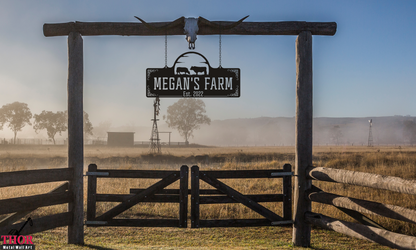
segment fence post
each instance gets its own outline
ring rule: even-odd
[[[97,176],[93,175],[89,175],[91,176],[88,176],[87,199],[87,221],[91,221],[95,220],[96,214],[96,206]],[[97,172],[97,168],[98,169],[96,164],[90,164],[88,167],[88,172]]]
[[[68,226],[68,244],[84,244],[83,219],[83,162],[84,158],[83,151],[83,40],[81,34],[78,32],[71,32],[68,36],[68,167],[74,169],[74,174],[73,178],[69,183],[69,190],[73,193],[74,201],[68,204],[68,210],[73,213],[73,223]]]
[[[306,168],[312,165],[312,110],[313,112],[312,103],[312,35],[310,31],[302,31],[298,36],[296,42],[296,139],[295,154],[294,209],[294,213],[293,236],[292,241],[295,246],[301,246],[306,247],[310,246],[311,228],[310,224],[306,224],[305,213],[311,211],[311,202],[306,199],[304,194],[306,190],[311,187],[311,182],[306,175]]]
[[[187,165],[183,165],[180,170],[180,210],[179,219],[180,223],[179,227],[182,228],[187,228],[187,224],[188,200],[188,173],[189,169]]]
[[[191,228],[198,228],[199,226],[199,167],[197,166],[192,166],[191,171]]]
[[[283,192],[284,196],[283,205],[283,219],[286,220],[292,220],[292,176],[286,176],[284,177],[283,178]],[[282,169],[286,172],[292,172],[292,166],[289,164],[285,164]]]

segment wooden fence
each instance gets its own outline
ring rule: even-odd
[[[6,199],[0,200],[0,215],[10,214],[0,221],[0,235],[7,235],[13,229],[19,229],[23,226],[24,222],[20,223],[14,223],[21,219],[38,208],[42,207],[74,202],[74,198],[71,191],[69,191],[69,184],[73,178],[73,169],[68,168],[62,169],[29,170],[25,171],[7,172],[0,173],[0,188],[6,187],[26,185],[50,182],[68,181],[48,193],[30,196]],[[64,226],[69,226],[73,224],[74,211],[45,216],[37,219],[33,219],[33,226],[27,226],[19,233],[26,235],[51,229]]]
[[[305,195],[305,199],[309,201],[332,205],[338,208],[361,223],[359,224],[335,219],[319,214],[308,212],[304,214],[306,221],[312,224],[323,228],[332,230],[354,237],[367,240],[398,249],[416,249],[416,237],[409,236],[388,231],[361,213],[382,216],[398,220],[416,224],[416,211],[398,206],[391,205],[347,197],[325,192],[313,186]],[[319,167],[309,167],[306,172],[309,178],[320,181],[334,182],[362,186],[393,191],[408,194],[416,195],[416,180],[408,180],[396,177],[345,170]]]

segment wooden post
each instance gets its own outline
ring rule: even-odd
[[[179,219],[180,223],[179,227],[182,228],[187,228],[188,200],[188,178],[189,180],[188,174],[189,176],[188,170],[188,166],[184,165],[183,165],[180,170],[180,192],[179,190],[180,198],[180,210]]]
[[[307,179],[306,170],[312,163],[312,85],[312,35],[310,31],[303,31],[298,36],[296,42],[296,140],[295,164],[294,199],[294,213],[293,236],[292,241],[295,246],[301,246],[306,247],[310,246],[311,226],[305,222],[305,212],[311,211],[311,202],[305,198],[305,191],[311,188],[311,180]]]
[[[89,175],[91,176],[88,176],[88,182],[87,203],[87,221],[91,221],[95,220],[96,216],[96,204],[97,184],[97,176],[93,175]],[[97,172],[97,168],[98,169],[96,164],[90,164],[88,167],[88,172]]]
[[[283,192],[284,196],[283,203],[283,219],[286,220],[292,220],[292,176],[286,176],[284,177],[283,178]],[[292,166],[289,164],[285,164],[282,169],[286,172],[292,172]]]
[[[192,166],[191,169],[191,228],[198,228],[199,226],[199,190],[199,167],[197,166]]]
[[[83,150],[83,40],[81,34],[77,32],[71,32],[68,37],[68,167],[73,168],[74,172],[73,178],[69,183],[69,190],[73,193],[74,201],[68,204],[68,208],[69,212],[73,213],[73,224],[68,226],[68,244],[84,244],[83,219],[83,163],[84,159]]]

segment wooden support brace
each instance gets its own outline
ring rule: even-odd
[[[144,191],[134,195],[134,196],[129,199],[124,201],[110,210],[101,215],[95,218],[97,219],[94,220],[101,221],[105,221],[109,220],[125,211],[140,202],[144,200],[147,196],[152,195],[159,191],[165,187],[171,184],[180,178],[179,174],[178,173],[174,173],[164,178],[160,181],[154,184],[148,188]]]
[[[283,218],[254,201],[252,200],[218,180],[209,176],[209,175],[204,172],[200,172],[200,179],[201,179],[207,183],[228,195],[229,197],[246,206],[252,210],[263,216],[267,219],[271,221],[276,221],[283,220]]]

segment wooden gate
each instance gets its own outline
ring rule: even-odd
[[[97,165],[90,164],[87,171],[88,181],[87,220],[85,224],[88,226],[125,226],[148,227],[178,227],[187,228],[188,186],[188,167],[183,165],[179,171],[151,170],[123,170],[97,169]],[[179,220],[171,219],[115,219],[113,218],[141,202],[152,202],[179,203]],[[162,179],[146,189],[131,189],[131,194],[97,194],[97,178],[131,178],[154,179]],[[118,205],[96,217],[96,202],[121,202]],[[164,188],[179,180],[181,188],[164,190]]]
[[[246,170],[224,171],[200,171],[198,166],[191,167],[191,228],[212,227],[235,227],[258,226],[273,226],[278,225],[293,224],[292,217],[292,205],[291,201],[292,193],[291,180],[292,174],[291,169],[291,165],[285,164],[283,169],[271,170]],[[199,207],[203,204],[218,204],[220,203],[240,203],[244,205],[259,214],[265,217],[265,219],[246,219],[212,220],[201,220]],[[244,195],[217,179],[226,179],[244,178],[283,178],[283,194],[266,194]],[[283,202],[283,217],[276,214],[258,203],[258,202]],[[199,189],[200,180],[202,180],[217,189]]]

